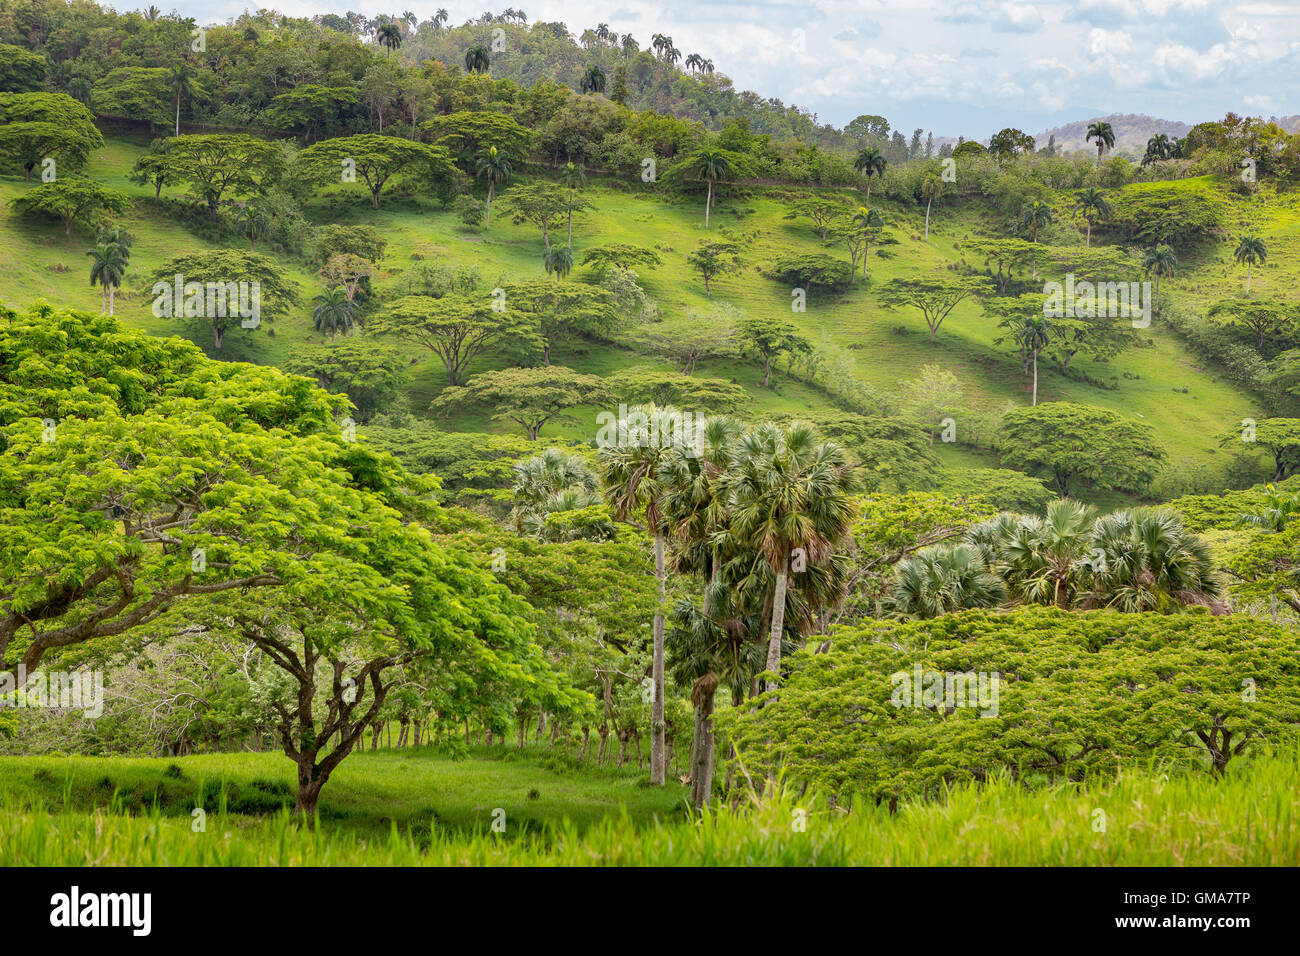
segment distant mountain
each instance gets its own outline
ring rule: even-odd
[[[1035,135],[1036,144],[1040,149],[1048,144],[1050,137],[1055,136],[1057,150],[1069,151],[1077,149],[1095,150],[1095,143],[1091,144],[1085,139],[1089,124],[1099,120],[1111,123],[1115,136],[1115,150],[1144,151],[1150,137],[1159,133],[1181,138],[1191,129],[1191,125],[1180,121],[1167,120],[1142,114],[1112,114],[1070,123],[1050,129]]]

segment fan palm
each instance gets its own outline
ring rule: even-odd
[[[897,564],[893,586],[883,605],[888,615],[901,619],[927,619],[965,609],[993,607],[1003,603],[1006,597],[1006,589],[1001,579],[987,569],[978,548],[970,544],[961,543],[954,545],[937,545],[924,549]]]
[[[1012,597],[1030,603],[1071,607],[1080,592],[1086,589],[1091,525],[1095,514],[1089,506],[1067,500],[1049,503],[1045,517],[1024,517],[1009,528],[998,550],[995,568],[1002,576]]]
[[[1221,614],[1228,610],[1221,599],[1221,587],[1209,549],[1201,538],[1185,530],[1180,517],[1172,511],[1141,508],[1112,513],[1096,520],[1090,539],[1092,587],[1079,604],[1082,608],[1108,607],[1127,612],[1170,612],[1188,605],[1208,607]]]
[[[1086,246],[1090,247],[1091,230],[1095,220],[1105,219],[1110,213],[1111,209],[1103,191],[1095,187],[1087,187],[1076,194],[1076,204],[1084,216],[1087,225],[1086,238]]]
[[[728,484],[734,527],[740,539],[759,554],[774,576],[766,669],[771,673],[767,690],[774,690],[780,665],[787,591],[793,552],[801,548],[800,564],[807,568],[828,562],[835,547],[848,532],[854,510],[850,496],[853,486],[852,468],[845,450],[837,444],[819,441],[811,426],[800,422],[785,426],[769,423],[752,428],[737,443]]]
[[[1247,277],[1245,291],[1248,297],[1250,293],[1251,275],[1251,267],[1257,264],[1262,265],[1267,261],[1268,250],[1264,241],[1259,236],[1252,234],[1244,234],[1240,239],[1234,253],[1234,259],[1239,265],[1244,263],[1247,267]]]

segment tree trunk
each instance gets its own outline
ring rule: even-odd
[[[691,804],[698,810],[709,804],[713,777],[714,751],[714,742],[712,718],[716,688],[716,676],[709,674],[699,689],[695,718],[695,740],[692,753],[691,780]]]
[[[1087,228],[1086,229],[1086,247],[1090,247],[1091,223],[1091,219],[1086,219]]]
[[[711,200],[713,184],[711,177],[708,181],[708,190],[706,198],[706,230],[709,226],[709,217],[711,204]]]
[[[1248,297],[1250,293],[1251,277],[1251,265],[1248,261],[1247,265],[1248,267],[1247,277],[1246,290],[1246,294]]]
[[[766,669],[774,673],[779,670],[781,655],[781,638],[783,631],[789,562],[789,554],[787,549],[782,555],[780,566],[777,571],[775,591],[773,599],[772,614]],[[769,692],[777,690],[777,683],[774,677],[769,679],[766,688]]]
[[[666,775],[665,750],[664,693],[664,649],[665,623],[664,606],[666,598],[665,545],[664,535],[660,529],[655,530],[655,571],[658,587],[659,603],[654,617],[653,634],[653,672],[654,698],[652,702],[651,767],[651,784],[664,786]]]
[[[494,182],[490,177],[489,182],[489,188],[485,213],[485,229],[490,228],[490,208],[494,193]]]
[[[925,222],[925,241],[928,242],[928,238],[930,215],[932,200],[927,202],[927,206]]]
[[[1033,381],[1032,406],[1036,407],[1037,399],[1038,381],[1037,358],[1038,354],[1036,350],[1032,353],[1033,373]]]
[[[176,100],[176,112],[175,116],[176,120],[175,125],[175,135],[179,137],[180,133],[179,125],[180,123],[180,102],[181,98],[179,89],[178,88]]]

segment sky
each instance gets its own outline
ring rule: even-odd
[[[1220,118],[1228,111],[1268,117],[1300,113],[1300,0],[1082,0],[1027,3],[999,0],[613,0],[509,0],[500,4],[392,0],[394,9],[372,8],[362,0],[339,4],[324,0],[281,0],[267,5],[295,17],[356,9],[368,15],[412,10],[422,22],[444,6],[453,24],[513,5],[535,20],[564,21],[575,35],[602,22],[621,33],[631,32],[645,48],[652,33],[669,34],[684,56],[698,51],[737,86],[802,107],[840,127],[859,114],[882,114],[898,129],[925,128],[936,135],[984,139],[1001,127],[1016,126],[1032,134],[1062,123],[1112,113],[1139,113],[1191,123]],[[251,5],[239,0],[179,0],[177,10],[204,23],[238,14]]]

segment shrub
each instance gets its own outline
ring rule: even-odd
[[[848,287],[852,278],[849,264],[832,256],[820,253],[811,253],[801,255],[787,256],[777,260],[765,273],[768,277],[794,287],[804,288],[810,291],[838,291]]]

